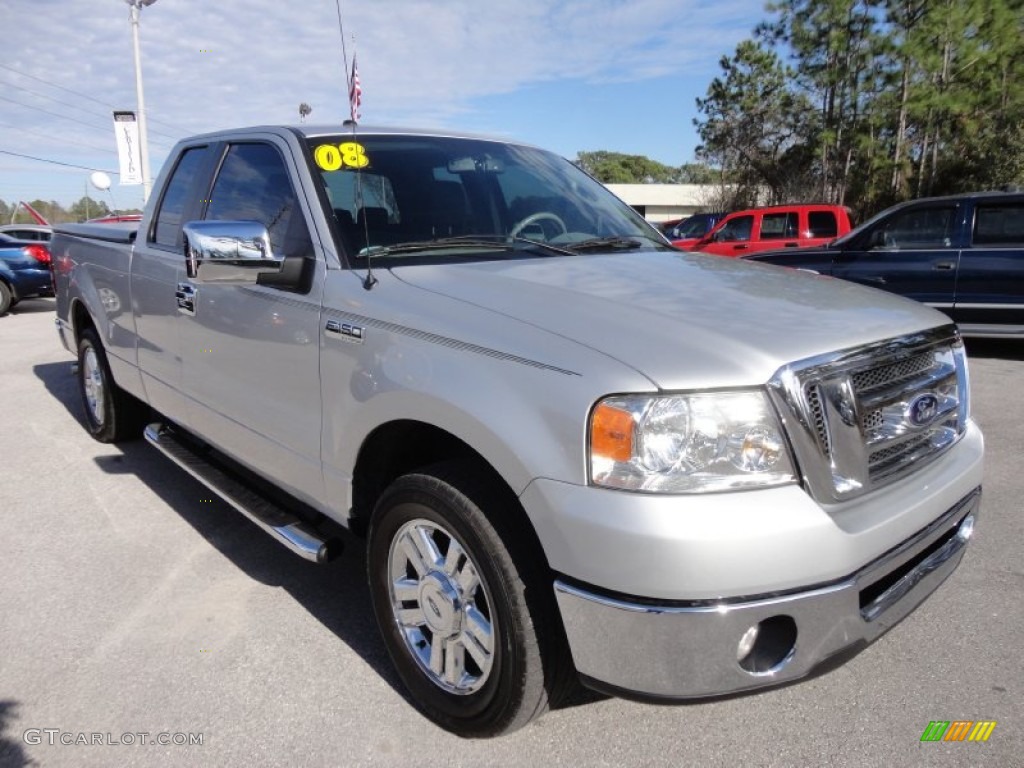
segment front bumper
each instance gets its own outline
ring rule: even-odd
[[[577,670],[592,685],[613,692],[665,698],[689,698],[727,694],[799,679],[843,651],[855,651],[871,642],[912,612],[958,566],[973,529],[982,494],[979,486],[930,525],[847,578],[807,590],[749,598],[685,603],[678,601],[640,601],[601,594],[558,580],[554,588]],[[762,628],[748,655],[741,661],[736,653],[742,637],[754,625]]]
[[[41,295],[52,295],[53,291],[52,279],[48,268],[26,268],[14,270],[14,276],[13,287],[18,298],[26,298]]]

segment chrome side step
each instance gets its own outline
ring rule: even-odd
[[[304,559],[317,563],[324,563],[336,556],[340,550],[340,543],[333,540],[326,540],[308,524],[276,504],[245,487],[241,482],[207,461],[177,437],[171,429],[160,423],[154,423],[147,426],[144,433],[146,440],[186,471],[229,503],[271,536]]]

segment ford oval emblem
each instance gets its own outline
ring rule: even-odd
[[[938,415],[939,399],[934,393],[924,393],[914,398],[907,406],[904,412],[905,421],[914,427],[925,427],[934,421]]]

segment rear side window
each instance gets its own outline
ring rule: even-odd
[[[202,168],[208,148],[204,146],[188,149],[182,155],[168,182],[156,216],[154,240],[157,244],[167,246],[177,246],[183,222],[182,218],[186,208],[191,201],[187,198],[193,188],[196,177]]]
[[[838,225],[836,214],[831,211],[811,211],[808,215],[808,226],[811,237],[817,238],[826,237],[836,237],[838,234]]]
[[[1011,244],[1018,245],[1024,242],[1024,202],[993,205],[979,205],[976,212],[973,241],[977,245],[994,245]]]
[[[792,212],[765,213],[762,218],[760,237],[763,240],[771,239],[794,238],[798,236],[798,221],[797,212]]]
[[[307,255],[312,249],[307,229],[282,157],[272,145],[259,143],[233,144],[229,149],[216,179],[205,218],[209,220],[237,220],[258,221],[268,228],[273,253],[284,255]]]

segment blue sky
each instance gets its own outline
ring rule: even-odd
[[[765,17],[762,0],[363,0],[340,0],[349,56],[356,49],[363,91],[362,124],[456,129],[508,137],[540,145],[572,159],[579,151],[606,150],[638,154],[675,166],[694,159],[696,102],[718,71],[718,62]],[[310,124],[341,122],[348,109],[335,0],[246,0],[160,0],[142,11],[141,40],[151,159],[154,177],[175,140],[193,133],[251,124],[297,122],[299,102],[311,104]],[[136,108],[128,6],[121,0],[0,0],[0,26],[8,30],[0,63],[0,200],[54,199],[66,205],[84,195],[90,171],[39,162],[3,152],[107,170],[118,168],[110,110]],[[120,208],[141,205],[141,186],[119,186],[114,175],[113,197]]]

